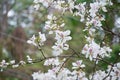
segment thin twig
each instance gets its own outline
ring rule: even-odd
[[[69,59],[75,55],[74,53],[68,57],[63,63],[60,68],[58,72],[59,73],[62,68]]]
[[[42,54],[44,58],[46,58],[44,54],[40,44],[39,45],[39,40],[38,43],[38,48]]]
[[[106,76],[102,79],[104,80],[108,77],[109,77],[112,70],[113,70],[113,66],[111,66],[111,68],[107,76]]]
[[[69,47],[73,52],[74,53],[79,57],[81,56],[73,49],[74,48]]]

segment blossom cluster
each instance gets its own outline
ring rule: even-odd
[[[48,13],[47,21],[45,23],[45,29],[49,31],[49,34],[55,34],[55,38],[54,39],[56,40],[55,45],[52,46],[53,50],[52,52],[54,56],[59,56],[62,52],[63,54],[63,50],[68,50],[69,48],[69,44],[68,46],[67,41],[71,40],[72,38],[70,35],[70,30],[63,31],[61,30],[65,27],[65,23],[64,20],[61,15],[66,15],[67,12],[71,13],[74,16],[80,16],[80,22],[86,23],[85,24],[86,26],[84,30],[88,32],[88,35],[85,35],[85,36],[87,43],[83,48],[84,49],[80,52],[85,55],[85,57],[90,59],[90,61],[97,61],[98,64],[100,58],[101,59],[102,59],[106,57],[110,57],[110,52],[111,54],[112,50],[110,47],[103,45],[105,46],[101,46],[100,43],[98,43],[95,41],[96,33],[99,29],[102,30],[102,22],[105,21],[105,17],[104,14],[101,14],[101,12],[104,13],[108,11],[107,10],[106,6],[111,5],[113,5],[111,1],[109,0],[97,0],[89,4],[89,5],[85,2],[77,4],[74,2],[77,0],[54,0],[50,1],[44,0],[47,2],[43,3],[45,2],[41,0],[37,0],[44,6],[49,9],[51,8],[59,12],[60,14],[60,16],[54,14],[54,11],[50,13]],[[99,70],[100,71],[96,71],[92,74],[90,74],[89,78],[86,77],[83,68],[85,68],[85,66],[86,65],[82,64],[82,60],[78,60],[78,61],[72,63],[72,71],[71,71],[63,66],[62,65],[65,61],[59,62],[59,60],[58,58],[54,59],[53,58],[45,61],[44,65],[47,66],[51,65],[53,66],[51,70],[50,68],[46,73],[40,72],[36,72],[32,74],[34,80],[38,79],[39,80],[100,80],[104,79],[106,80],[110,80],[110,77],[111,75],[112,77],[111,79],[114,80],[118,79],[119,80],[119,76],[118,76],[120,71],[119,67],[115,65],[119,65],[119,63],[117,63],[112,66],[112,71],[111,68],[109,68],[105,71]],[[62,70],[61,67],[61,65],[62,66]],[[47,3],[46,5],[44,4]],[[49,7],[48,6],[49,3]]]
[[[96,60],[96,58],[102,57],[102,58],[106,57],[110,57],[110,53],[112,52],[112,48],[111,50],[110,48],[105,46],[101,47],[99,47],[101,46],[96,43],[94,42],[96,41],[92,41],[90,44],[86,44],[83,49],[82,51],[83,52],[81,53],[86,55],[86,58],[90,57],[89,58],[92,62],[93,59]]]
[[[78,79],[84,80],[88,80],[85,75],[85,72],[81,69],[85,67],[85,66],[86,65],[82,64],[82,60],[75,62],[73,64],[74,71],[71,72],[70,70],[64,67],[63,66],[61,70],[61,67],[60,67],[63,63],[58,60],[58,58],[56,58],[57,62],[55,62],[55,59],[51,58],[53,59],[46,60],[44,64],[44,65],[48,65],[46,66],[51,65],[53,66],[52,69],[49,70],[45,73],[40,72],[40,71],[38,72],[34,72],[32,75],[34,80],[37,80],[35,79],[40,80],[78,80],[76,79],[80,80]],[[79,71],[76,71],[76,68],[80,68]]]
[[[31,36],[33,37],[31,38],[27,41],[27,43],[32,44],[35,46],[41,47],[40,46],[44,45],[44,43],[46,40],[45,34],[43,34],[40,32],[39,31],[39,36],[36,37],[35,35]]]
[[[2,71],[9,66],[13,68],[16,68],[20,66],[20,65],[24,65],[28,63],[32,63],[33,61],[33,59],[29,56],[27,56],[27,61],[20,60],[22,61],[17,62],[14,60],[12,60],[8,62],[6,60],[2,60],[0,63],[0,70]]]
[[[100,70],[95,72],[93,78],[94,79],[92,79],[91,75],[90,77],[92,80],[104,80],[102,79],[107,80],[120,80],[120,63],[117,63],[113,65],[113,68],[112,66],[108,66],[108,69],[105,71]],[[106,77],[107,76],[109,77]]]
[[[48,20],[45,22],[45,29],[49,31],[49,34],[53,34],[54,31],[58,30],[63,27],[65,26],[64,20],[60,17],[59,18],[52,14],[49,14],[47,17]]]
[[[18,65],[23,65],[27,63],[25,61],[21,61],[18,63],[15,62],[15,60],[11,60],[10,62],[5,61],[7,60],[2,60],[0,63],[0,70],[2,71],[9,66],[13,67],[11,68],[16,68],[20,66]]]
[[[73,38],[69,36],[70,34],[70,30],[67,30],[63,32],[64,31],[61,31],[57,30],[56,33],[55,39],[57,40],[54,46],[52,46],[53,50],[53,55],[57,56],[61,54],[63,51],[64,50],[68,50],[69,49],[69,45],[65,43],[67,42],[65,41],[68,41],[72,39]]]
[[[49,8],[47,7],[52,8],[53,8],[57,10],[62,12],[63,13],[67,11],[71,11],[69,12],[73,13],[74,5],[76,0],[66,0],[68,1],[62,0],[34,0],[35,6],[34,4],[35,9],[37,9],[38,10],[40,6],[40,2],[45,8]]]

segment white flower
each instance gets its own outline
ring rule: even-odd
[[[58,43],[61,43],[61,40],[63,44],[64,43],[67,41],[71,40],[72,38],[73,37],[69,36],[71,32],[69,31],[71,30],[67,30],[63,32],[63,31],[56,30],[58,31],[56,31],[56,35],[55,39],[56,39]]]
[[[101,9],[105,12],[107,12],[107,10],[105,6],[107,5],[107,3],[103,1],[102,2],[101,0],[99,4]]]
[[[25,63],[27,62],[23,61],[18,62],[22,65],[27,64]]]
[[[27,41],[27,43],[32,44],[36,46],[37,46],[41,45],[40,46],[44,45],[44,43],[46,40],[45,34],[43,34],[40,32],[39,31],[39,36],[35,37],[37,36],[33,35],[32,38],[29,38],[31,39]]]
[[[64,50],[68,50],[69,49],[69,45],[65,43],[68,41],[72,39],[72,37],[68,35],[70,35],[70,30],[64,31],[65,32],[57,30],[55,31],[56,33],[55,39],[57,40],[55,44],[52,48],[53,48],[53,55],[57,56],[61,54],[63,51]]]
[[[94,38],[89,37],[85,36],[87,42],[91,43],[94,39]]]
[[[117,67],[120,71],[120,63],[117,63]]]
[[[101,54],[100,52],[101,57],[105,58],[103,57],[107,56],[105,57],[110,57],[110,52],[111,54],[112,50],[110,47],[104,46],[101,48]]]
[[[50,20],[56,20],[58,18],[52,14],[48,14],[47,19]]]
[[[11,60],[10,63],[11,64],[15,64],[15,60]]]
[[[47,8],[49,5],[50,7],[50,4],[54,1],[52,0],[34,0],[33,2],[37,4],[42,3],[43,6]]]
[[[115,22],[115,26],[118,28],[120,28],[120,17],[116,19]]]
[[[44,45],[44,43],[46,40],[45,34],[42,34],[40,31],[39,33],[39,40],[38,40],[40,45]]]
[[[73,62],[72,65],[73,65],[72,69],[84,68],[85,66],[86,65],[82,64],[82,60],[78,60],[80,61]]]
[[[55,31],[60,29],[65,26],[64,20],[62,18],[58,18],[52,14],[49,14],[47,17],[48,20],[45,22],[45,29],[50,31],[48,32],[51,34],[53,34],[54,31],[55,33]],[[58,23],[59,23],[59,24],[58,25]]]
[[[69,4],[68,8],[72,14],[74,12],[72,11],[74,8],[75,3],[74,5],[75,1],[71,0],[68,0],[68,4]]]
[[[92,37],[94,35],[96,30],[94,28],[90,28],[89,31],[89,33]]]
[[[99,56],[103,57],[102,58],[110,56],[110,52],[113,50],[111,49],[110,48],[105,46],[101,47],[99,47],[101,46],[93,41],[91,42],[89,43],[91,44],[86,44],[83,49],[82,52],[82,54],[85,54],[86,58],[89,58],[92,62],[92,60],[97,58]]]
[[[92,62],[93,58],[96,58],[100,51],[98,50],[100,50],[100,46],[93,41],[92,40],[91,44],[88,45],[88,44],[85,45],[82,51],[82,53],[86,55],[86,58],[90,57],[89,58]]]
[[[62,52],[63,54],[63,50],[62,49],[57,47],[58,46],[54,46],[52,47],[53,49],[52,54],[55,56],[57,56],[61,54]]]
[[[54,43],[56,44],[52,47],[53,49],[53,55],[57,56],[61,54],[63,51],[64,50],[68,50],[69,49],[69,45],[68,44],[58,43]]]
[[[29,44],[33,44],[33,45],[37,46],[36,41],[35,43],[36,38],[34,34],[31,39],[30,37],[30,39],[26,42]]]
[[[69,79],[69,74],[71,73],[67,68],[63,68],[57,76],[57,80],[67,80],[68,77]]]
[[[54,66],[58,66],[60,63],[58,59],[59,58],[50,58],[52,59],[47,59],[44,63],[45,66],[50,66],[50,65]]]
[[[10,64],[8,63],[4,60],[2,60],[1,64],[0,62],[0,67],[5,68]]]
[[[33,6],[35,7],[34,8],[37,10],[38,10],[40,6],[41,5],[37,4]]]
[[[84,17],[86,13],[86,7],[85,9],[86,2],[82,3],[78,4],[80,5],[75,5],[75,7],[78,11],[75,12],[74,15],[79,16],[81,17],[80,21],[83,22],[84,21]]]
[[[81,71],[78,73],[78,80],[88,80],[85,76],[85,72]]]
[[[90,80],[103,80],[103,78],[107,76],[107,72],[106,74],[105,71],[98,70],[100,71],[97,71],[93,74],[95,75],[90,75]],[[110,80],[108,78],[104,80]],[[93,78],[92,79],[92,77],[93,77]]]
[[[56,77],[55,73],[51,70],[47,70],[49,71],[47,73],[35,72],[32,74],[33,80],[57,80]]]
[[[57,10],[62,11],[63,14],[67,8],[63,7],[63,5],[64,7],[66,3],[64,2],[66,1],[60,0],[56,1],[54,1],[54,8]]]
[[[19,67],[19,64],[14,64],[16,65],[12,65],[12,68],[16,68]]]
[[[32,63],[33,61],[32,57],[31,59],[29,55],[27,55],[27,59],[28,63]]]
[[[98,12],[98,11],[100,7],[98,2],[93,2],[95,3],[90,3],[90,11],[89,9],[90,15],[91,17],[95,17],[97,12]]]
[[[96,27],[101,27],[102,25],[101,21],[100,20],[92,19],[91,22],[95,27],[98,26]]]
[[[88,18],[88,21],[86,23],[87,26],[93,26],[97,28],[98,27],[99,27],[98,30],[102,25],[101,21],[104,21],[106,19],[102,16],[99,16],[101,17],[97,16],[91,19]]]

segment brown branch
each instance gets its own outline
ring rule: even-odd
[[[103,27],[101,27],[105,30],[104,31],[113,35],[117,35],[116,36],[120,37],[120,34],[117,34],[108,29],[107,29]]]
[[[59,73],[62,68],[69,59],[75,55],[74,53],[68,57],[63,63],[60,68],[58,72]]]
[[[118,61],[119,57],[120,56],[117,56],[115,61],[114,62],[111,66],[111,68],[107,76],[106,76],[102,79],[104,80],[108,77],[109,77],[111,72],[113,69],[114,64]]]
[[[80,57],[79,53],[74,50],[73,48],[69,47],[73,52],[74,53],[80,58]]]
[[[104,60],[102,57],[98,56],[98,58],[94,58],[101,61],[109,65],[113,66],[113,64],[108,62],[109,61]]]
[[[38,63],[43,61],[47,59],[59,57],[60,58],[78,58],[72,54],[73,55],[68,55],[56,56],[52,56],[43,58],[39,58],[37,59],[31,60],[31,63],[28,61],[27,60],[25,64],[29,64]],[[20,62],[16,64],[20,65],[18,66],[20,66],[24,65],[22,64]],[[9,65],[6,67],[11,67],[13,65]],[[1,66],[0,68],[2,68]]]
[[[45,58],[46,58],[42,49],[41,50],[41,46],[38,41],[38,48],[43,56]]]
[[[110,76],[111,71],[113,70],[113,66],[111,66],[111,68],[107,76],[104,77],[103,80],[107,80],[105,79]]]

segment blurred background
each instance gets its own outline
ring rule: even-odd
[[[0,0],[0,60],[1,62],[4,58],[6,61],[15,60],[18,62],[21,60],[26,60],[26,55],[29,55],[33,57],[31,58],[37,58],[41,57],[41,55],[37,48],[33,46],[26,43],[26,42],[33,34],[37,34],[39,31],[44,32],[45,32],[43,28],[46,20],[47,12],[48,14],[47,10],[43,9],[37,10],[39,11],[34,10],[33,5],[33,0]],[[100,31],[97,33],[96,34],[102,37],[99,37],[97,38],[99,42],[102,42],[104,36],[104,42],[105,42],[113,48],[112,58],[108,59],[107,60],[111,62],[111,59],[113,62],[117,55],[116,52],[120,52],[120,37],[119,35],[117,36],[114,34],[120,34],[120,0],[112,0],[114,6],[113,6],[109,8],[107,13],[103,14],[106,15],[106,21],[107,22],[103,23],[105,31]],[[25,66],[21,66],[18,68],[13,69],[11,68],[6,70],[2,72],[0,72],[0,80],[32,80],[31,74],[36,71],[41,70],[45,71],[46,68],[42,66],[43,61],[39,63],[26,65]],[[69,29],[72,31],[71,35],[73,38],[73,40],[69,42],[69,43],[73,49],[79,52],[80,52],[85,43],[85,40],[84,35],[87,34],[83,32],[85,25],[79,22],[79,18],[77,17],[72,17],[68,12],[68,15],[64,17],[66,24],[66,25],[65,29]],[[51,55],[51,48],[49,48],[53,43],[54,39],[52,37],[48,36],[48,41],[44,44],[47,44],[47,46],[45,46],[43,50],[44,50],[46,54],[44,55],[48,56]],[[86,70],[89,74],[91,71],[91,66],[92,68],[93,63],[86,59],[85,60],[85,64],[89,66],[90,68],[87,68]],[[93,1],[91,0],[77,0],[77,3],[86,1],[87,2]],[[102,63],[98,65],[104,67],[102,68],[106,68],[106,64],[105,66],[104,63]],[[65,52],[66,55],[70,54],[68,50],[67,52]],[[70,65],[67,66],[71,67],[71,62],[68,62]],[[120,60],[120,59],[118,60],[119,62]]]

